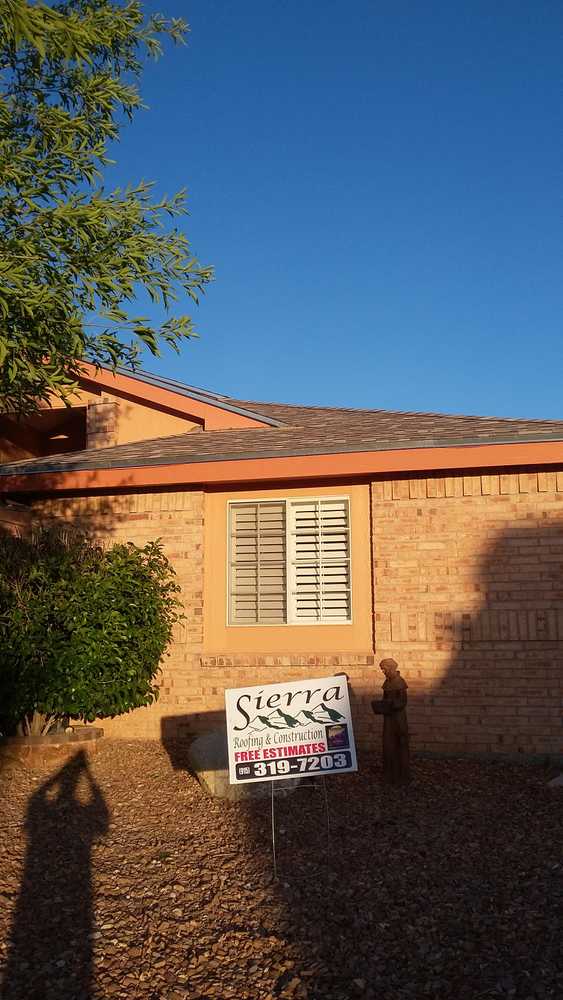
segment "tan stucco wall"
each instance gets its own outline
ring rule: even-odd
[[[103,390],[97,392],[80,389],[73,395],[73,406],[101,407],[97,428],[90,420],[91,429],[89,435],[88,446],[114,444],[125,444],[147,439],[183,433],[198,427],[197,423],[186,418],[167,413],[150,406],[135,402]],[[57,402],[53,408],[60,408],[62,404]],[[96,435],[101,439],[96,442]]]
[[[31,448],[14,443],[5,439],[0,438],[0,464],[14,462],[36,457],[36,453]]]
[[[142,404],[104,390],[94,391],[79,389],[72,397],[72,408],[85,410],[86,416],[85,447],[90,448],[99,448],[180,434],[200,429],[198,422],[146,404]],[[81,428],[77,436],[50,440],[46,426],[41,429],[40,417],[36,427],[26,425],[25,419],[19,424],[5,423],[0,429],[0,464],[83,447],[84,436]],[[71,416],[71,412],[59,399],[53,399],[50,407],[44,406],[40,407],[45,413],[45,421],[53,410]],[[66,436],[70,433],[67,426],[65,430]]]
[[[370,653],[372,646],[372,602],[370,544],[370,492],[367,484],[347,487],[284,488],[207,493],[205,497],[205,532],[204,651],[207,655],[247,653],[279,654],[292,653]],[[352,595],[352,623],[341,625],[228,626],[227,621],[228,533],[228,502],[234,500],[242,500],[308,497],[346,496],[350,499]]]

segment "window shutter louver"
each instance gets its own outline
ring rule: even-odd
[[[339,622],[350,621],[351,614],[349,505],[346,499],[290,501],[290,585],[292,618],[297,622]]]
[[[341,623],[351,622],[350,525],[349,502],[347,498],[289,500],[230,503],[229,622],[234,625]]]
[[[286,622],[286,546],[285,501],[231,504],[231,518],[230,619],[233,624],[282,624]]]

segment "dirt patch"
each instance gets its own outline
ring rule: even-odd
[[[327,858],[321,786],[307,785],[276,805],[282,879],[272,880],[269,801],[235,805],[210,801],[181,766],[182,754],[174,754],[175,769],[166,751],[157,744],[105,741],[93,759],[80,758],[54,773],[35,775],[15,765],[0,772],[0,971],[4,972],[2,1000],[90,1000],[113,997],[146,1000],[264,1000],[279,997],[313,1000],[390,1000],[506,998],[546,1000],[563,996],[563,960],[561,955],[563,799],[547,787],[541,767],[415,759],[413,785],[407,790],[385,791],[378,768],[326,780],[332,828]]]

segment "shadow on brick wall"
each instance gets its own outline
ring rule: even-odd
[[[36,493],[18,491],[18,484],[13,480],[7,481],[0,475],[0,530],[19,535],[29,535],[33,529],[40,526],[70,523],[87,535],[101,539],[115,532],[122,525],[126,525],[132,504],[138,500],[130,495],[132,475],[123,469],[118,484],[108,490],[97,490],[98,478],[96,469],[86,470],[86,481],[78,495],[73,491],[53,493],[58,483],[58,473],[49,471],[51,465],[56,459],[45,458],[46,471],[41,476]],[[74,465],[71,460],[65,471],[73,472]],[[80,466],[81,455],[77,452],[75,465]]]
[[[357,742],[361,748],[378,756],[382,722],[380,717],[374,717],[369,706],[372,697],[379,697],[383,678],[377,665],[380,657],[393,655],[399,662],[402,673],[409,685],[409,717],[412,751],[496,754],[550,757],[563,756],[563,524],[519,523],[495,537],[474,572],[473,594],[467,600],[473,611],[432,611],[425,613],[424,636],[415,633],[402,641],[377,643],[374,670],[359,681],[350,670],[349,690]],[[224,711],[165,717],[162,721],[162,737],[164,744],[224,726]],[[443,607],[444,599],[431,593],[426,595],[428,607]],[[479,594],[481,607],[475,607],[474,591]],[[443,663],[442,675],[437,676],[436,663]]]
[[[413,748],[459,752],[504,753],[524,755],[563,755],[563,524],[541,527],[516,524],[499,535],[482,558],[475,575],[475,587],[481,595],[481,606],[475,612],[436,613],[432,653],[450,654],[442,675],[425,691],[416,649],[400,643],[391,647],[410,686],[409,706]]]

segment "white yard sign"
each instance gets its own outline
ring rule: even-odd
[[[356,771],[357,764],[346,676],[328,677],[236,689],[225,690],[230,784],[258,780],[279,780],[302,775],[339,774]]]

